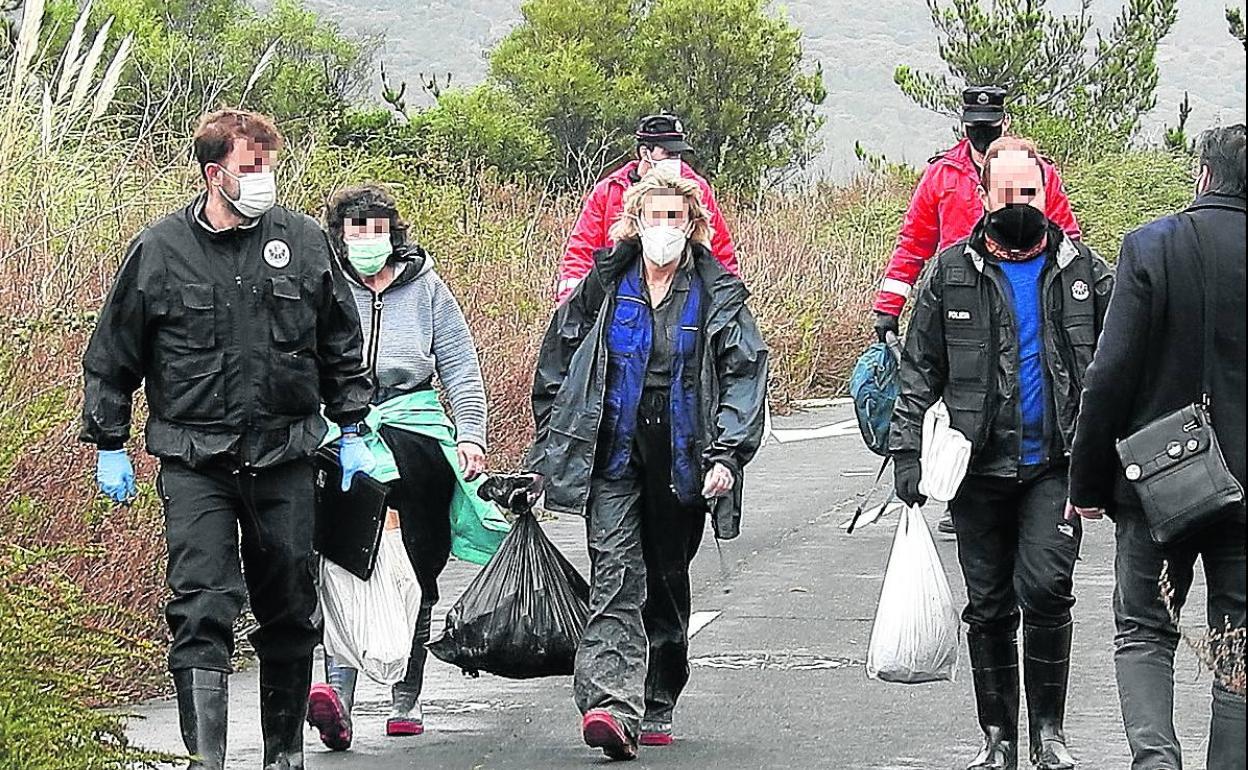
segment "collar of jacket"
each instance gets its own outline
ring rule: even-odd
[[[1048,237],[1051,243],[1057,243],[1055,261],[1059,270],[1063,270],[1067,267],[1080,255],[1072,239],[1057,225],[1049,220],[1048,227]],[[967,244],[967,251],[973,264],[978,272],[983,273],[985,263],[990,262],[994,264],[998,263],[997,259],[991,256],[983,245],[984,234],[982,220],[976,227]]]
[[[975,174],[978,179],[979,172],[971,156],[971,147],[969,139],[964,137],[952,147],[929,158],[929,164],[944,163],[955,167],[962,171]]]
[[[219,230],[212,227],[208,222],[204,213],[207,199],[207,192],[201,192],[191,201],[186,210],[191,225],[213,239],[224,239],[232,237],[241,232],[245,232],[255,229],[270,212],[266,213],[255,219],[246,219],[236,227]]]
[[[694,242],[691,246],[694,268],[702,282],[709,298],[707,314],[707,332],[713,335],[726,326],[737,313],[750,294],[741,279],[727,271],[704,244]],[[597,273],[601,281],[604,295],[609,296],[612,288],[623,272],[642,258],[640,238],[633,238],[621,242],[611,249],[602,249],[595,254]]]
[[[397,248],[391,259],[397,265],[404,265],[404,268],[392,283],[386,288],[386,292],[413,282],[423,274],[428,258],[428,254],[420,245],[408,243]],[[354,267],[344,255],[339,255],[339,262],[340,266],[349,280],[360,286],[366,286],[362,277]]]
[[[1207,209],[1223,209],[1244,212],[1248,209],[1248,204],[1244,197],[1227,195],[1216,193],[1206,193],[1201,195],[1188,207],[1187,211]]]

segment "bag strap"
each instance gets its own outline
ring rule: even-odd
[[[1194,217],[1189,213],[1188,218],[1197,240],[1198,254],[1197,260],[1201,268],[1202,281],[1204,290],[1202,300],[1202,402],[1207,409],[1211,404],[1212,369],[1215,358],[1214,347],[1214,322],[1217,305],[1217,267],[1216,256],[1208,252]]]

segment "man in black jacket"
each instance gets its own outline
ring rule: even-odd
[[[372,391],[362,360],[362,337],[354,302],[318,225],[310,218],[275,205],[274,163],[282,138],[267,117],[229,110],[203,116],[195,133],[195,151],[207,188],[194,202],[143,230],[131,245],[105,303],[84,357],[85,385],[82,439],[99,447],[97,477],[102,491],[119,503],[134,495],[134,473],[124,446],[129,437],[133,394],[143,383],[150,412],[146,427],[146,449],[162,461],[157,487],[164,504],[171,598],[165,611],[173,638],[168,660],[177,691],[182,733],[195,768],[218,770],[224,766],[228,675],[233,647],[232,625],[248,596],[260,627],[251,637],[260,661],[260,695],[265,767],[270,770],[302,769],[302,730],[314,648],[320,637],[312,555],[313,471],[308,457],[326,433],[321,411],[344,429],[340,450],[345,480],[370,468],[371,458],[360,435]]]
[[[1088,372],[1072,457],[1069,515],[1093,519],[1108,511],[1116,524],[1115,663],[1124,723],[1136,770],[1173,769],[1183,766],[1173,722],[1173,662],[1179,634],[1163,603],[1157,584],[1166,561],[1176,609],[1182,606],[1191,584],[1196,556],[1202,559],[1208,587],[1207,622],[1214,631],[1245,628],[1245,510],[1242,504],[1226,512],[1220,522],[1172,546],[1160,547],[1151,539],[1137,495],[1128,484],[1115,456],[1115,442],[1159,417],[1202,399],[1204,308],[1214,311],[1214,351],[1209,394],[1212,422],[1233,477],[1245,484],[1245,457],[1245,125],[1212,130],[1203,137],[1197,200],[1187,211],[1157,220],[1125,236],[1117,269],[1118,284],[1093,365]],[[1207,767],[1222,770],[1245,767],[1245,699],[1229,690],[1222,671],[1213,683],[1213,711]]]
[[[1082,535],[1078,524],[1062,520],[1067,486],[1066,458],[1074,430],[1082,381],[1113,286],[1113,275],[1102,260],[1045,217],[1044,165],[1033,143],[1007,136],[993,143],[986,154],[981,189],[985,214],[969,238],[940,253],[918,297],[900,371],[901,385],[890,436],[898,497],[909,505],[924,504],[920,458],[924,414],[939,398],[944,400],[951,422],[973,444],[969,472],[949,506],[958,538],[958,554],[967,588],[966,622],[983,747],[967,768],[1013,769],[1017,766],[1019,690],[1016,632],[1021,619],[1024,630],[1024,681],[1027,693],[1031,760],[1041,770],[1070,770],[1075,764],[1066,746],[1063,727],[1071,645],[1073,572]]]

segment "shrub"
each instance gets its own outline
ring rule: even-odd
[[[666,108],[684,117],[695,140],[698,169],[727,187],[751,191],[787,170],[803,167],[813,156],[821,120],[815,111],[826,97],[821,70],[804,71],[800,31],[781,16],[770,15],[763,0],[572,0],[529,0],[520,7],[523,19],[491,53],[490,75],[531,110],[563,156],[564,178],[583,187],[632,150],[635,121],[646,113]]]
[[[1063,170],[1063,180],[1083,232],[1084,241],[1109,260],[1116,259],[1124,234],[1153,219],[1178,211],[1190,204],[1194,195],[1192,160],[1185,156],[1163,151],[1131,151],[1104,155],[1096,160],[1073,165]]]
[[[64,549],[31,551],[10,546],[0,553],[0,770],[124,770],[128,768],[151,768],[174,757],[143,751],[130,745],[124,734],[124,716],[92,708],[92,704],[126,695],[110,687],[110,671],[115,667],[130,668],[159,654],[153,640],[130,638],[98,624],[102,608],[87,598],[77,584],[54,566],[66,553]]]

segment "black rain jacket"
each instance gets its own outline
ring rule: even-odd
[[[545,476],[546,506],[553,510],[583,515],[588,499],[606,388],[607,364],[606,330],[613,315],[618,279],[642,257],[639,242],[634,239],[595,253],[595,267],[552,318],[540,349],[531,395],[537,435],[526,461],[527,469]],[[701,410],[698,448],[706,471],[718,461],[734,472],[733,492],[715,500],[711,519],[718,538],[731,539],[739,534],[744,466],[753,458],[763,440],[768,351],[746,302],[749,293],[741,280],[727,271],[703,245],[692,245],[694,265],[707,292],[700,349],[701,365],[696,373]]]
[[[373,390],[362,361],[362,335],[353,298],[321,228],[310,217],[276,206],[251,226],[215,233],[204,228],[194,215],[203,197],[145,229],[133,241],[109,292],[84,357],[85,393],[81,439],[106,450],[122,448],[130,435],[133,393],[143,384],[150,412],[146,428],[146,449],[158,457],[182,460],[196,467],[223,455],[247,466],[266,467],[308,455],[323,439],[322,403],[327,418],[342,425],[363,420]]]
[[[973,443],[969,474],[1016,478],[1021,456],[1022,422],[1019,381],[1019,352],[1008,278],[983,245],[982,223],[969,239],[944,250],[933,263],[919,295],[908,327],[900,372],[901,388],[890,429],[890,451],[895,457],[920,457],[923,419],[928,408],[943,397],[953,426]],[[1084,375],[1090,364],[1113,288],[1113,273],[1107,264],[1084,244],[1070,239],[1050,221],[1045,266],[1041,274],[1043,354],[1051,385],[1048,432],[1050,462],[1065,462],[1073,439]]]

